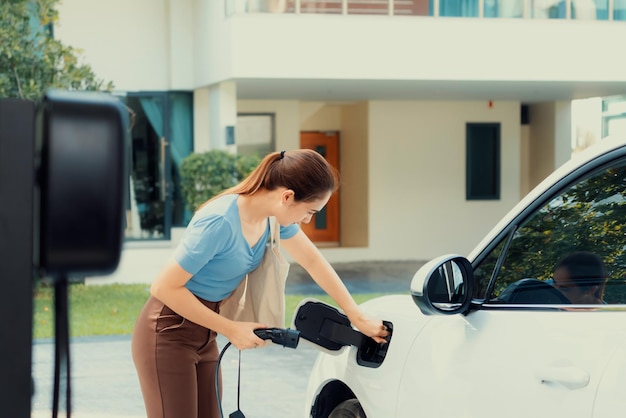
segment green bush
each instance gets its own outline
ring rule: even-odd
[[[181,189],[187,206],[190,210],[194,211],[204,202],[222,191],[235,185],[248,175],[260,163],[260,158],[256,156],[244,156],[232,154],[223,150],[213,150],[201,153],[193,153],[182,160],[181,167]]]

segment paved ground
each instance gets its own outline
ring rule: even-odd
[[[409,261],[380,261],[341,263],[334,263],[334,267],[348,288],[353,293],[386,292],[401,293],[409,291],[410,283],[414,274],[425,262],[407,260]],[[290,265],[290,270],[287,282],[287,293],[316,293],[321,291],[304,270],[298,265]]]
[[[90,337],[73,339],[71,343],[71,362],[72,418],[145,418],[143,403],[130,352],[130,336],[113,337]],[[304,401],[308,373],[314,362],[318,351],[306,342],[301,342],[296,350],[275,346],[270,346],[257,350],[247,350],[242,353],[241,390],[241,410],[250,418],[289,418],[306,416]],[[389,262],[347,263],[335,266],[351,292],[408,292],[413,273],[421,266],[421,262]],[[54,371],[54,340],[37,340],[33,346],[33,376],[35,380],[35,394],[33,398],[31,418],[51,417],[52,395]],[[237,350],[230,347],[222,361],[224,384],[223,410],[225,418],[236,409]],[[287,293],[315,293],[319,290],[309,277],[297,266],[292,266],[287,287]],[[227,341],[220,337],[219,344],[223,348]],[[63,408],[58,417],[66,417]]]
[[[72,409],[74,418],[145,418],[143,403],[130,352],[130,336],[118,337],[99,337],[75,339],[71,345]],[[304,396],[306,389],[306,377],[314,362],[317,350],[301,342],[297,349],[289,349],[278,346],[269,346],[262,349],[242,351],[241,388],[240,408],[250,418],[304,417]],[[33,400],[31,418],[51,417],[52,395],[54,368],[54,344],[50,341],[34,343],[33,352],[33,372],[35,379],[36,391]],[[222,359],[222,368],[224,380],[223,412],[225,417],[236,410],[237,352],[236,348],[229,348]],[[61,409],[58,417],[65,417],[65,410]],[[225,346],[225,339],[220,339],[220,348]],[[64,402],[64,393],[60,399]]]

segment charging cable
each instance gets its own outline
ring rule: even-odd
[[[219,408],[220,418],[224,418],[221,402],[221,396],[219,388],[219,376],[221,360],[226,350],[233,344],[229,341],[224,348],[223,348],[218,357],[217,362],[215,377],[215,384],[217,401]],[[241,350],[239,350],[238,373],[237,401],[237,411],[233,412],[228,418],[238,418],[236,417],[246,418],[240,410],[240,370],[241,354]],[[234,415],[238,413],[240,415]]]
[[[274,343],[287,348],[296,348],[299,342],[300,332],[297,330],[277,328],[260,328],[253,331],[260,338],[266,340],[270,340]],[[224,418],[221,402],[221,397],[219,389],[219,378],[221,361],[226,351],[233,343],[228,342],[218,356],[215,374],[215,385],[218,405],[220,414],[220,418]],[[238,369],[237,400],[237,410],[229,415],[229,418],[246,418],[240,408],[240,388],[241,366],[241,350],[239,350]]]

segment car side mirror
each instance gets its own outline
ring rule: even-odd
[[[443,314],[448,315],[466,312],[469,308],[472,299],[474,278],[471,264],[465,257],[458,255],[446,255],[430,261],[418,270],[411,282],[411,294],[414,302],[425,315]]]

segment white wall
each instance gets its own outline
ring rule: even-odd
[[[194,82],[196,86],[205,86],[229,80],[232,72],[232,59],[233,47],[231,37],[231,20],[227,18],[224,8],[224,1],[206,0],[194,0],[194,42],[193,54],[195,58],[194,67]]]
[[[239,78],[320,78],[358,80],[521,80],[626,81],[621,54],[616,54],[610,41],[626,38],[626,26],[617,22],[591,21],[566,21],[534,19],[469,19],[417,17],[341,16],[310,14],[239,14],[227,18],[222,0],[110,0],[106,1],[64,0],[58,6],[60,18],[55,27],[55,36],[67,44],[84,50],[84,57],[99,77],[113,81],[118,91],[193,89]]]
[[[174,90],[190,90],[194,85],[194,67],[193,63],[195,59],[193,52],[194,41],[195,41],[193,20],[194,16],[193,0],[167,0],[167,6],[169,42],[167,46],[168,50],[169,80],[169,89]]]
[[[193,150],[196,152],[204,152],[209,150],[209,136],[210,128],[209,117],[210,113],[209,102],[209,87],[205,87],[194,90],[194,146]]]
[[[519,200],[520,190],[520,102],[495,102],[492,109],[484,102],[371,102],[370,107],[370,252],[378,258],[425,259],[452,252],[467,254],[489,229]],[[467,122],[501,122],[501,198],[495,201],[465,201],[465,147]]]
[[[554,137],[555,143],[554,163],[553,170],[559,167],[568,161],[572,155],[572,145],[571,141],[572,133],[572,107],[571,102],[554,102],[555,110],[555,133]]]
[[[59,3],[59,22],[55,24],[54,31],[55,37],[66,44],[82,50],[85,63],[90,65],[98,77],[115,84],[115,90],[122,91],[188,89],[192,89],[192,50],[193,26],[189,22],[192,13],[191,0],[110,0],[106,1],[64,0]]]
[[[245,14],[233,16],[222,28],[227,39],[232,42],[232,50],[220,49],[226,59],[213,58],[214,65],[223,67],[222,60],[232,64],[231,72],[216,71],[206,82],[212,83],[222,81],[224,77],[243,78],[315,78],[373,80],[381,79],[398,80],[412,79],[431,80],[626,80],[621,54],[614,54],[610,40],[626,38],[626,25],[600,21],[566,21],[534,19],[470,19],[415,17],[382,18],[378,16],[343,16],[304,14]]]

